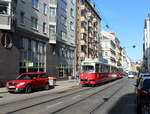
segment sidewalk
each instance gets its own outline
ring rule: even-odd
[[[76,80],[58,80],[57,82],[56,80],[56,85],[54,89],[62,89],[67,88],[65,89],[70,88],[77,86]],[[0,88],[0,94],[3,93],[7,93],[8,92],[6,88],[4,87],[2,88]]]

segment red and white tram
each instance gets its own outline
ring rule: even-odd
[[[106,82],[120,78],[122,78],[123,74],[122,73],[122,68],[117,68],[119,67],[114,66],[104,63],[103,63],[100,61],[96,59],[97,60],[87,60],[83,61],[81,66],[82,66],[81,70],[82,72],[80,74],[80,84],[84,86],[85,85],[90,85],[94,86],[94,85]]]

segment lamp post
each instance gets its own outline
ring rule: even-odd
[[[131,45],[133,46],[123,47],[123,49],[130,48],[136,48],[136,45]]]

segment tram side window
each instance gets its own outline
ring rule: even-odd
[[[102,72],[102,65],[100,63],[99,68],[99,72]]]
[[[116,72],[116,68],[114,67],[112,67],[112,73]]]
[[[106,66],[106,69],[109,74],[110,71],[110,66]]]
[[[99,72],[99,64],[96,64],[96,68],[95,69],[96,71],[94,72]]]
[[[106,65],[102,65],[101,68],[102,73],[106,73],[107,71],[107,66]]]
[[[94,72],[94,66],[83,66],[82,68],[82,72],[88,72],[86,73]]]

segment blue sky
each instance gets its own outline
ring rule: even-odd
[[[100,14],[102,18],[102,23],[101,23],[103,30],[105,26],[103,26],[107,24],[109,25],[111,30],[115,32],[121,43],[121,46],[124,47],[129,47],[125,49],[128,55],[133,61],[137,61],[143,57],[143,41],[144,21],[150,11],[150,0],[94,0],[96,4],[97,9],[100,11]],[[136,48],[131,48],[132,45],[136,45]]]

